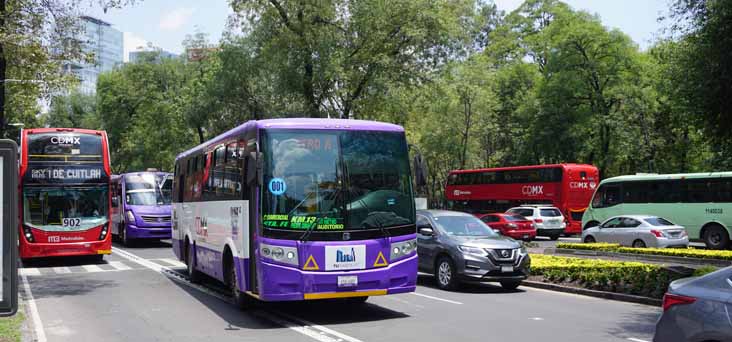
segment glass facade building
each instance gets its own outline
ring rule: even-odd
[[[82,62],[80,63],[76,62],[70,63],[65,66],[66,71],[75,74],[80,80],[79,90],[83,93],[92,94],[96,93],[96,83],[99,74],[111,70],[116,66],[123,63],[123,33],[111,26],[111,24],[95,18],[87,16],[82,16],[81,19],[84,30],[81,38],[84,42],[84,51],[93,55],[93,62],[89,63]]]

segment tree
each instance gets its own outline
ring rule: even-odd
[[[45,118],[45,125],[49,127],[64,127],[79,128],[98,129],[102,126],[97,114],[95,96],[81,93],[76,90],[68,95],[58,95],[53,97],[51,103],[49,110]]]
[[[82,51],[81,28],[76,11],[82,0],[0,0],[0,137],[6,136],[7,123],[12,120],[19,120],[33,125],[37,124],[35,117],[38,110],[37,103],[38,98],[62,90],[75,80],[62,74],[61,64],[65,61],[88,60],[91,56]],[[91,0],[106,9],[125,5],[133,0]]]

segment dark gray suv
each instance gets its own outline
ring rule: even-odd
[[[472,215],[466,213],[440,210],[419,210],[417,214],[419,270],[434,274],[439,287],[443,289],[456,289],[461,282],[499,282],[504,289],[515,289],[528,277],[530,269],[530,257],[521,243],[496,233],[484,223]]]

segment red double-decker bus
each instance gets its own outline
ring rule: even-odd
[[[450,209],[474,213],[503,212],[510,208],[524,204],[547,204],[560,208],[567,221],[566,234],[581,233],[582,215],[589,204],[599,180],[599,172],[595,166],[584,164],[554,164],[548,165],[525,166],[468,170],[457,170],[450,172],[445,193]]]
[[[19,203],[20,222],[19,227],[19,256],[24,259],[55,256],[95,255],[100,259],[111,252],[110,221],[110,159],[106,132],[81,129],[55,128],[25,129],[21,135]]]

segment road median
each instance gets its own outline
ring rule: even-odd
[[[627,260],[686,265],[725,267],[732,265],[732,251],[704,250],[692,248],[680,249],[682,248],[637,248],[623,247],[617,244],[599,243],[559,243],[555,248],[545,250],[545,254],[558,254],[580,256],[600,256]]]

